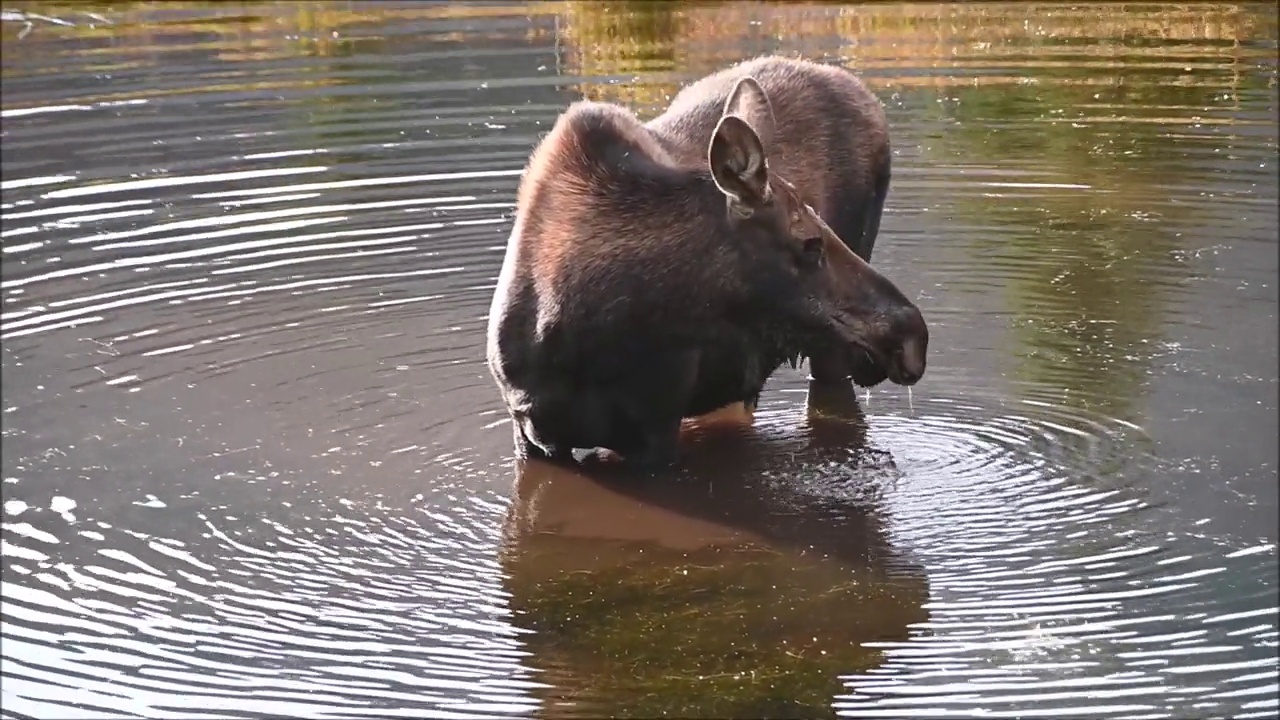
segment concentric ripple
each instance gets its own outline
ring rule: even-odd
[[[1277,449],[1277,41],[1274,3],[1128,6],[729,4],[196,3],[111,6],[101,13],[34,1],[0,16],[4,89],[0,121],[0,360],[2,367],[0,709],[2,717],[816,717],[1275,717],[1277,706]],[[772,379],[750,430],[692,432],[681,471],[646,484],[616,485],[560,469],[512,469],[509,430],[482,358],[486,317],[527,153],[567,103],[585,96],[655,112],[685,80],[758,52],[798,53],[855,68],[886,103],[895,148],[894,181],[873,262],[921,305],[931,326],[929,374],[919,386],[824,397],[790,369]]]
[[[331,508],[319,503],[292,504],[292,516],[280,512],[243,517],[215,507],[193,512],[191,533],[178,539],[130,529],[147,523],[127,517],[166,512],[168,504],[153,498],[120,515],[123,526],[94,518],[65,497],[55,495],[49,508],[30,507],[10,499],[5,507],[5,711],[16,716],[260,717],[264,714],[314,717],[399,716],[479,717],[521,715],[532,708],[527,690],[537,685],[520,666],[524,654],[502,606],[501,580],[492,561],[496,503],[479,498],[465,504],[470,515],[452,518],[425,505],[418,517],[370,512],[349,502]],[[193,507],[199,498],[181,496],[178,504]]]
[[[844,678],[850,692],[835,702],[840,714],[858,717],[1013,717],[1062,716],[1171,717],[1190,707],[1200,716],[1262,717],[1274,712],[1278,670],[1274,542],[1227,545],[1171,523],[1170,508],[1153,505],[1134,481],[1168,471],[1155,456],[1136,450],[1145,444],[1142,431],[1128,423],[1064,412],[1035,402],[997,408],[972,405],[968,399],[917,402],[911,416],[879,415],[871,429],[891,451],[904,480],[890,497],[893,539],[929,568],[929,621],[913,626],[909,641],[874,644],[885,652],[885,663],[871,672]],[[1230,582],[1230,596],[1222,596],[1223,582]]]

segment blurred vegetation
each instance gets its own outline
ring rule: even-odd
[[[633,84],[584,82],[582,92],[588,97],[657,106],[678,89],[681,82],[757,52],[821,54],[838,57],[847,66],[863,72],[870,86],[900,88],[923,86],[938,88],[1016,84],[1063,66],[1073,72],[1053,81],[1089,85],[1111,83],[1109,76],[1096,70],[1135,59],[1167,59],[1170,67],[1182,68],[1199,60],[1217,65],[1222,52],[1276,38],[1275,16],[1259,4],[1185,3],[1141,6],[1013,3],[812,3],[596,2],[592,0],[545,4],[562,9],[565,73],[588,78],[638,74]],[[1191,73],[1176,80],[1180,84],[1206,84]],[[744,53],[744,38],[756,47]]]
[[[438,20],[480,20],[513,15],[511,4],[341,2],[309,0],[293,2],[237,2],[233,0],[195,2],[176,0],[169,2],[78,2],[31,0],[16,0],[4,6],[15,18],[6,22],[0,41],[7,52],[38,53],[40,43],[75,38],[111,40],[113,53],[125,46],[145,65],[149,54],[185,36],[199,35],[201,48],[218,50],[217,58],[230,62],[279,58],[349,55],[364,41],[384,41],[380,31],[390,23]],[[430,42],[472,42],[486,38],[485,26],[481,25],[431,34]],[[535,5],[517,8],[516,15],[554,15],[554,9]],[[33,28],[18,41],[24,25],[19,16],[26,15]]]

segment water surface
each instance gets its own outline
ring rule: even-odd
[[[1273,4],[1098,6],[764,5],[328,3],[15,4],[3,23],[3,190],[0,238],[4,527],[0,713],[5,717],[722,716],[1273,717],[1277,711],[1277,14]],[[510,459],[510,433],[483,362],[483,329],[524,159],[566,104],[583,96],[625,103],[648,118],[688,79],[759,52],[797,53],[857,69],[888,106],[895,149],[895,176],[874,262],[920,304],[931,325],[930,375],[912,392],[809,393],[803,370],[778,372],[752,427],[691,428],[678,476],[640,486]]]

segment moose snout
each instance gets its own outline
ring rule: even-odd
[[[919,309],[913,306],[900,315],[897,322],[898,328],[897,336],[901,339],[898,347],[892,352],[887,370],[891,380],[897,384],[908,386],[913,385],[923,377],[927,363],[928,328]]]

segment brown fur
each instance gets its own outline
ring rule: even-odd
[[[754,78],[768,94],[778,130],[765,140],[772,170],[802,189],[815,210],[858,255],[869,262],[877,231],[883,194],[887,194],[892,167],[887,121],[882,104],[856,76],[840,67],[769,55],[740,63],[692,83],[675,95],[668,109],[645,125],[660,137],[675,138],[691,163],[699,161],[698,150],[706,145],[732,88],[744,77]],[[668,142],[668,148],[680,153]]]
[[[671,463],[681,419],[701,415],[738,401],[753,407],[766,378],[783,362],[815,351],[840,359],[856,344],[899,382],[912,383],[923,373],[927,331],[918,310],[889,282],[853,253],[823,219],[819,206],[836,218],[864,181],[856,141],[804,140],[797,127],[834,137],[840,123],[796,125],[797,118],[814,112],[787,103],[815,103],[821,76],[838,71],[784,60],[756,60],[736,77],[713,75],[678,95],[669,111],[645,126],[623,107],[586,101],[571,105],[532,154],[518,194],[516,218],[490,313],[488,361],[513,420],[518,454],[564,458],[574,449],[604,447],[642,465]],[[803,146],[807,158],[794,159]]]

